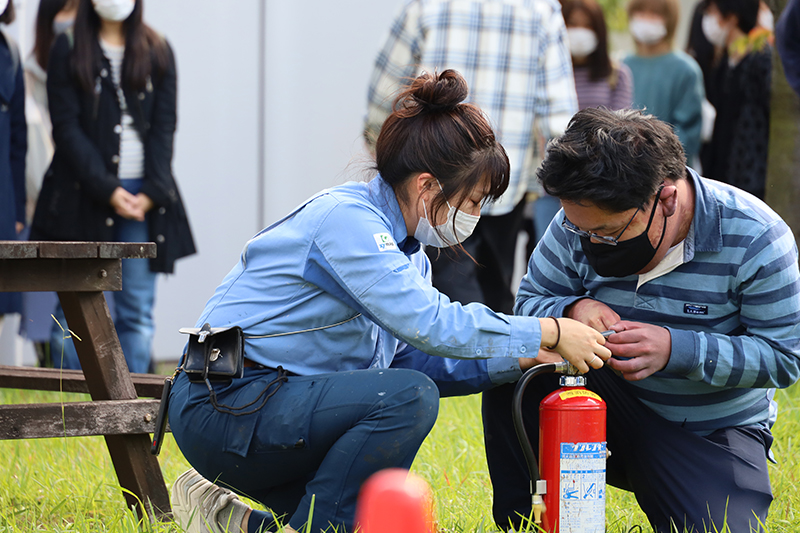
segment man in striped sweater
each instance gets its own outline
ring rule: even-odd
[[[516,298],[515,312],[520,315],[571,317],[601,330],[615,330],[606,343],[614,355],[604,368],[587,375],[588,387],[606,400],[608,409],[607,483],[633,492],[657,532],[720,530],[726,521],[731,531],[761,531],[772,499],[767,466],[777,410],[773,389],[793,385],[800,372],[800,280],[795,239],[789,227],[762,201],[734,187],[702,178],[686,166],[681,143],[668,125],[640,111],[588,109],[575,114],[565,134],[550,144],[538,176],[547,192],[561,200],[562,208],[533,254]],[[511,387],[503,386],[484,394],[484,418],[487,453],[495,494],[495,519],[502,528],[530,511],[529,482],[510,418]],[[527,388],[525,414],[532,442],[538,442],[538,401],[556,387],[556,380],[540,379]]]

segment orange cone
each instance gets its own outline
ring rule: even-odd
[[[424,480],[404,469],[393,468],[374,473],[362,486],[358,501],[356,515],[356,527],[359,533],[437,533],[433,513],[433,501],[429,486]]]

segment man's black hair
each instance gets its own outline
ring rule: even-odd
[[[603,108],[587,108],[577,113],[571,120],[565,133],[548,144],[545,159],[536,174],[547,193],[560,199],[580,204],[589,203],[614,212],[620,212],[647,205],[664,179],[680,179],[686,176],[686,158],[680,141],[669,125],[642,111],[629,109],[614,111]]]

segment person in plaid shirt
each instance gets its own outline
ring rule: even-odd
[[[537,157],[537,139],[557,136],[563,133],[570,118],[578,110],[570,55],[566,41],[566,30],[558,0],[488,0],[469,2],[442,0],[407,0],[402,7],[377,58],[368,93],[368,110],[364,133],[368,146],[373,147],[384,119],[390,114],[394,97],[401,86],[422,71],[454,69],[464,75],[470,89],[469,101],[478,105],[488,116],[510,159],[510,183],[507,191],[499,200],[483,207],[481,219],[472,236],[462,244],[470,255],[445,253],[443,258],[435,250],[431,255],[434,285],[453,300],[463,303],[480,302],[499,312],[511,313],[514,300],[511,288],[517,237],[522,227],[525,195],[533,180]]]

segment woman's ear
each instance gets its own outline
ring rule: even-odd
[[[419,174],[414,178],[418,195],[421,195],[434,187],[436,180],[432,174],[425,172]]]

